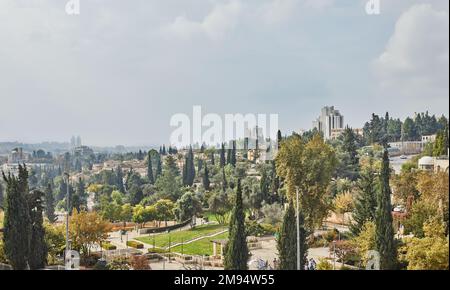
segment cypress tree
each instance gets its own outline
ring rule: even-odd
[[[231,164],[235,167],[236,165],[236,141],[233,141],[231,156],[230,163]]]
[[[245,220],[242,198],[242,193],[240,180],[238,180],[237,188],[236,193],[236,199],[235,206],[233,210],[230,222],[229,235],[228,243],[227,243],[225,251],[224,264],[224,270],[247,270],[248,266],[249,252],[246,239]]]
[[[186,185],[191,186],[192,186],[195,178],[195,172],[194,157],[192,147],[191,147],[188,152],[188,153],[185,164],[186,168]]]
[[[147,176],[150,184],[154,184],[154,180],[152,164],[152,158],[150,153],[149,151],[148,157],[147,172]]]
[[[296,218],[295,209],[294,205],[290,202],[286,211],[283,218],[283,223],[281,228],[279,237],[277,241],[277,246],[279,254],[280,264],[280,270],[297,270],[297,237]],[[308,246],[306,240],[306,232],[304,229],[304,219],[303,215],[300,210],[299,222],[300,226],[300,269],[303,270],[307,260],[307,256]]]
[[[155,177],[155,182],[158,178],[162,173],[162,167],[161,156],[158,156],[157,165],[157,167]]]
[[[259,142],[258,137],[255,141],[255,147],[254,160],[252,161],[256,162],[260,155],[259,150]]]
[[[200,158],[198,158],[197,161],[197,172],[201,172],[203,165],[203,160]]]
[[[4,196],[2,183],[0,181],[0,209],[4,209]]]
[[[224,167],[226,162],[225,155],[225,147],[223,143],[222,144],[220,154],[220,167]]]
[[[233,164],[231,163],[232,161],[232,150],[230,147],[228,150],[227,148],[226,163],[227,164]]]
[[[19,170],[18,179],[10,174],[7,176],[3,173],[2,175],[7,186],[4,219],[4,231],[3,238],[5,254],[14,270],[25,270],[28,266],[28,260],[31,232],[30,219],[26,195],[26,189],[28,188],[27,179],[23,179],[28,176],[26,168],[19,165]]]
[[[31,234],[30,253],[28,259],[29,266],[31,270],[39,269],[43,269],[45,267],[47,260],[47,255],[48,251],[47,246],[45,239],[45,230],[43,224],[43,199],[44,193],[38,190],[34,190],[28,194],[28,204],[29,212],[31,223]]]
[[[223,166],[222,168],[222,189],[224,193],[225,193],[228,186],[225,173],[224,168]]]
[[[54,223],[55,222],[57,218],[55,214],[55,202],[52,187],[51,183],[49,182],[47,185],[46,191],[45,194],[45,212],[48,219],[50,223]]]
[[[282,141],[282,134],[280,130],[278,130],[277,135],[277,139],[278,147],[279,149]]]
[[[116,171],[116,183],[119,191],[123,193],[125,193],[125,190],[123,182],[123,172],[121,167],[119,165]]]
[[[188,156],[187,158],[186,156],[185,161],[183,165],[182,172],[182,181],[184,186],[187,186],[188,184]]]
[[[373,167],[373,160],[371,157],[369,167],[361,172],[360,178],[357,184],[359,192],[354,204],[354,210],[352,216],[353,222],[350,226],[350,230],[354,235],[358,235],[366,222],[375,220],[375,213],[377,205],[377,184],[375,176],[375,171]]]
[[[203,182],[203,186],[205,190],[209,190],[210,189],[210,185],[209,174],[207,165],[206,163],[204,169]]]
[[[249,139],[250,138],[246,137],[244,139],[244,148],[243,157],[244,159],[248,159],[248,149]]]
[[[214,166],[215,164],[215,159],[214,152],[211,152],[210,157],[211,165]]]
[[[393,220],[392,216],[391,197],[391,193],[389,181],[390,176],[390,172],[388,151],[385,148],[384,152],[380,180],[380,187],[381,187],[377,196],[376,223],[376,246],[380,256],[380,269],[385,270],[392,270],[396,269],[397,261],[396,259],[397,255],[396,247],[394,237]]]

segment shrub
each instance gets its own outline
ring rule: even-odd
[[[144,245],[143,244],[136,241],[127,241],[127,246],[138,249],[143,249],[144,247]]]
[[[259,225],[261,225],[261,226],[264,230],[267,235],[273,235],[278,232],[278,228],[275,226],[271,224],[263,223]]]
[[[338,240],[339,235],[339,231],[336,229],[331,229],[333,230],[328,230],[323,236],[323,237],[327,242],[331,242],[335,240]]]
[[[259,237],[267,235],[272,235],[276,233],[277,232],[276,228],[271,225],[267,224],[260,224],[255,221],[247,221],[246,224],[247,236],[252,236]]]
[[[332,265],[327,259],[323,258],[319,258],[319,263],[317,265],[317,270],[333,270],[333,266]]]
[[[92,254],[88,256],[81,255],[80,260],[80,265],[87,267],[91,267],[95,266],[100,258],[100,256],[96,254]]]
[[[117,248],[116,246],[110,243],[103,243],[102,246],[103,249],[108,250],[116,250]]]
[[[96,270],[108,270],[107,264],[105,260],[99,259],[101,260],[98,260],[93,269]]]
[[[132,269],[137,270],[149,270],[151,269],[147,257],[143,255],[138,255],[140,256],[133,256],[130,261],[130,262]]]
[[[129,270],[130,268],[129,260],[127,258],[123,257],[119,257],[114,259],[107,264],[107,268],[110,270]]]
[[[159,253],[157,254],[164,253],[168,253],[168,250],[160,248],[148,248],[148,253]]]

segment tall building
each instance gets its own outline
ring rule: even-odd
[[[313,123],[313,127],[319,131],[323,133],[325,139],[331,139],[332,137],[333,130],[344,129],[344,116],[340,114],[339,110],[335,110],[333,106],[329,107],[327,106],[321,109],[321,114]]]

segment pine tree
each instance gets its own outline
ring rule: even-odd
[[[47,185],[46,191],[45,194],[45,212],[48,219],[50,223],[54,223],[57,219],[56,215],[55,214],[55,202],[52,187],[51,183],[49,182]]]
[[[373,167],[373,160],[371,157],[369,167],[361,172],[361,176],[357,183],[358,189],[358,195],[355,201],[353,215],[352,213],[353,222],[350,226],[350,230],[354,235],[358,235],[367,221],[375,221],[375,215],[377,204],[377,183],[375,175],[375,170]]]
[[[235,207],[234,207],[230,221],[229,236],[228,242],[225,249],[224,266],[224,270],[247,270],[248,266],[249,252],[246,238],[245,220],[245,216],[243,207],[242,196],[241,183],[239,179],[238,181],[236,195]]]
[[[152,164],[152,158],[150,153],[149,151],[148,157],[147,172],[147,176],[150,184],[154,184],[154,180]]]
[[[280,261],[280,270],[297,270],[297,235],[296,218],[295,209],[294,205],[290,202],[284,216],[279,238],[278,237],[277,245]],[[307,260],[307,256],[308,246],[306,240],[306,232],[304,229],[304,219],[303,215],[300,210],[299,222],[300,228],[300,270],[303,270]]]
[[[205,164],[204,169],[203,182],[203,186],[205,190],[210,190],[210,185],[209,174],[207,164]]]
[[[397,258],[396,244],[395,246],[393,223],[391,201],[391,193],[389,181],[390,176],[390,172],[388,151],[385,149],[384,153],[380,178],[380,190],[377,196],[376,223],[376,246],[380,256],[380,269],[385,270],[392,270],[396,269],[397,263],[396,256]]]
[[[343,151],[348,153],[350,157],[351,165],[357,167],[359,163],[358,152],[357,153],[358,148],[357,143],[356,136],[352,128],[351,128],[347,126],[344,131],[343,136],[343,142],[342,147]]]
[[[7,186],[4,219],[4,231],[3,238],[5,254],[14,270],[25,270],[28,266],[28,257],[29,253],[31,232],[30,219],[25,189],[28,190],[27,179],[23,179],[28,176],[26,168],[19,165],[19,171],[18,178],[11,175],[7,176],[3,173],[4,180]]]
[[[45,230],[43,224],[43,199],[44,193],[38,190],[34,190],[28,194],[28,206],[31,223],[31,236],[30,251],[28,259],[28,263],[31,270],[39,269],[43,269],[45,267],[47,260],[47,255],[48,251],[47,246],[45,239]]]
[[[133,185],[130,190],[130,202],[132,206],[134,206],[138,204],[142,201],[143,197],[143,193],[140,187],[136,185]]]

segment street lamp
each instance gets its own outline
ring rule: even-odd
[[[168,230],[169,242],[169,251],[168,255],[169,257],[169,261],[167,262],[171,263],[171,241],[170,230]]]
[[[337,269],[336,268],[336,241],[333,241],[333,258],[334,256],[333,261],[333,270]]]
[[[301,270],[301,261],[300,254],[301,250],[300,239],[300,230],[299,211],[299,189],[297,185],[296,190],[296,208],[297,206],[296,213],[296,218],[297,236],[297,270]]]

